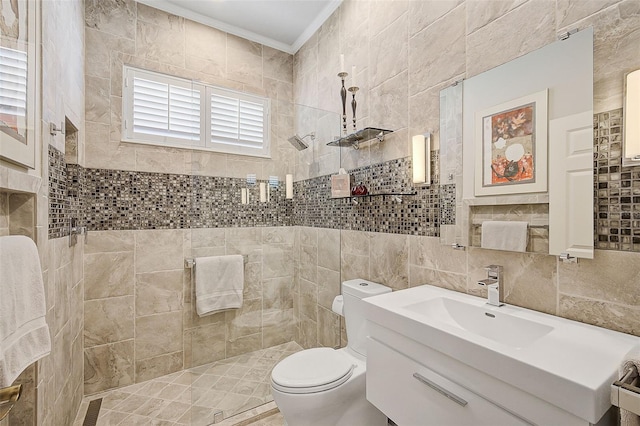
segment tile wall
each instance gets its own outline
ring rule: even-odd
[[[292,292],[294,285],[294,229],[290,227],[224,228],[101,231],[91,232],[85,248],[84,265],[86,271],[84,344],[85,364],[85,393],[90,394],[147,380],[173,372],[291,341],[297,338],[297,328],[294,319]],[[200,317],[195,312],[191,271],[184,266],[184,258],[227,254],[241,254],[249,256],[245,266],[244,301],[241,309]]]
[[[255,173],[258,179],[266,180],[271,176],[277,176],[284,182],[285,174],[294,172],[298,151],[286,141],[293,133],[293,57],[289,54],[159,10],[130,0],[85,1],[86,68],[86,167],[94,169],[120,170],[183,175],[187,174],[239,178],[245,178],[248,173]],[[122,68],[124,64],[195,80],[214,85],[268,97],[271,101],[272,112],[271,133],[271,159],[265,159],[203,151],[198,152],[121,142],[122,110]]]
[[[340,322],[340,317],[331,310],[334,297],[340,294],[340,239],[341,231],[337,229],[330,229],[296,226],[294,247],[295,259],[295,270],[296,282],[293,295],[294,312],[299,329],[297,342],[305,348],[309,348],[321,346],[328,347],[335,347],[341,345]]]
[[[640,9],[636,0],[611,0],[586,3],[578,0],[499,2],[425,0],[384,2],[345,1],[296,54],[294,60],[294,102],[339,113],[339,81],[335,76],[341,52],[345,54],[346,69],[357,66],[359,127],[372,126],[396,130],[381,144],[371,144],[358,151],[342,148],[340,165],[348,169],[406,157],[410,154],[410,135],[432,131],[436,149],[439,142],[440,91],[456,81],[473,76],[555,41],[558,34],[574,28],[594,27],[594,108],[597,125],[595,136],[601,138],[617,124],[601,120],[607,115],[622,106],[623,73],[640,67],[640,58],[636,53],[639,43]],[[507,302],[637,335],[640,328],[640,309],[636,299],[640,291],[639,253],[616,250],[634,250],[635,212],[638,204],[634,202],[635,172],[616,170],[620,149],[615,136],[607,141],[598,138],[596,183],[607,183],[597,191],[599,217],[597,247],[614,250],[596,250],[594,260],[583,260],[577,265],[558,264],[554,257],[534,253],[520,254],[471,248],[465,251],[454,251],[448,246],[441,246],[437,238],[419,235],[396,235],[348,230],[341,231],[342,280],[358,276],[378,280],[395,288],[425,284],[437,285],[477,294],[474,282],[485,275],[483,266],[494,263],[505,265],[508,290]],[[440,210],[440,224],[451,224],[455,209],[447,207]],[[439,204],[452,206],[453,192],[442,189]],[[328,221],[325,225],[313,224],[333,228],[335,223]]]
[[[29,171],[21,170],[0,160],[0,235],[19,234],[31,236],[38,246],[45,290],[47,314],[46,319],[50,329],[52,346],[51,353],[26,370],[16,381],[24,385],[22,398],[10,414],[9,425],[66,425],[72,423],[83,396],[82,358],[83,322],[82,302],[84,283],[82,263],[82,242],[70,249],[66,238],[49,239],[49,145],[55,146],[60,152],[64,152],[64,135],[53,136],[41,129],[49,129],[49,122],[64,126],[66,118],[73,123],[78,131],[76,143],[77,160],[82,164],[84,160],[84,6],[81,0],[36,2],[41,18],[41,41],[37,58],[38,78],[41,95],[37,100],[38,122],[35,131],[37,140],[35,169]],[[57,215],[61,212],[53,208],[52,214]],[[52,201],[57,204],[61,198]]]
[[[595,184],[595,198],[596,248],[605,249],[640,252],[640,166],[622,167],[622,137],[623,121],[622,108],[594,115],[594,173],[597,178]]]

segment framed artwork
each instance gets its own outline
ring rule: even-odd
[[[8,0],[0,0],[0,158],[7,160],[29,168],[35,168],[35,127],[36,81],[37,15],[36,10],[37,2],[33,0],[22,1]]]
[[[476,112],[474,124],[475,128],[475,196],[544,192],[547,192],[547,164],[548,90],[544,90],[525,96]]]

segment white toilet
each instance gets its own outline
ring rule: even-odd
[[[342,282],[342,292],[344,303],[344,315],[334,301],[334,311],[345,316],[348,342],[347,347],[342,349],[322,348],[309,349],[293,354],[281,361],[274,367],[271,377],[272,394],[277,405],[289,426],[322,426],[326,425],[361,426],[387,426],[387,418],[365,398],[366,346],[367,329],[364,314],[364,305],[360,299],[390,292],[391,288],[361,279]]]

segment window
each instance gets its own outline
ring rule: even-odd
[[[210,86],[188,80],[124,66],[123,114],[123,140],[127,142],[143,143],[164,146],[183,147],[235,154],[269,157],[269,99],[217,87]]]

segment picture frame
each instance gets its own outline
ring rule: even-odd
[[[38,2],[34,0],[16,2],[3,1],[0,10],[0,24],[2,31],[0,42],[0,73],[3,83],[0,87],[0,158],[27,168],[35,168],[35,159],[36,123],[38,83],[37,79],[38,19]]]
[[[474,120],[475,134],[475,196],[481,196],[545,192],[549,189],[547,185],[548,117],[548,90],[546,89],[476,112]]]

